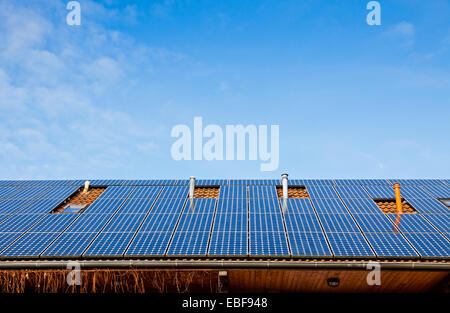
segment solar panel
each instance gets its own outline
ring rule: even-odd
[[[306,189],[311,199],[312,198],[339,198],[339,196],[336,192],[334,188],[331,186],[306,186]]]
[[[445,233],[449,233],[450,231],[450,214],[425,214],[424,216],[428,221],[432,223],[434,227],[440,231]]]
[[[137,186],[131,193],[128,198],[156,198],[162,189],[164,187],[158,186]]]
[[[41,252],[45,250],[48,245],[60,234],[56,233],[26,233],[21,237],[14,242],[10,247],[3,251],[0,255],[3,257],[15,257],[19,256],[24,257],[38,257]]]
[[[145,217],[145,214],[115,214],[111,219],[102,232],[136,232],[141,224]]]
[[[212,224],[214,215],[212,213],[208,214],[200,213],[191,213],[189,210],[184,212],[181,216],[177,229],[177,231],[210,231]]]
[[[30,230],[32,232],[55,232],[59,233],[61,232],[78,217],[78,214],[48,214],[33,226]]]
[[[23,232],[27,230],[37,222],[44,217],[44,214],[14,214],[0,224],[0,232]]]
[[[352,199],[348,198],[346,199],[342,199],[344,203],[347,207],[351,213],[355,214],[356,213],[365,213],[378,214],[382,214],[383,212],[382,211],[376,204],[372,199],[364,199],[366,198],[358,199]]]
[[[160,198],[156,200],[154,205],[150,212],[153,213],[181,213],[184,207],[186,200],[181,198],[172,198],[162,199]]]
[[[85,184],[86,180],[83,180],[79,179],[81,180],[75,180],[70,182],[70,185],[73,186],[83,186]]]
[[[221,186],[220,189],[219,194],[219,198],[247,198],[247,187],[245,186]]]
[[[10,214],[14,213],[18,211],[22,208],[24,207],[31,202],[33,201],[31,200],[4,200],[0,202],[0,214]]]
[[[288,232],[288,237],[293,257],[332,257],[332,254],[325,237],[323,233],[319,232]]]
[[[18,238],[22,235],[22,233],[12,232],[8,233],[0,233],[0,252],[2,251],[12,243]]]
[[[211,237],[210,245],[208,255],[213,256],[246,256],[248,253],[248,241],[247,232],[239,231],[213,231]]]
[[[218,199],[217,209],[217,213],[247,213],[248,211],[247,204],[247,200],[245,199]]]
[[[107,187],[105,191],[98,197],[98,200],[103,199],[123,199],[128,197],[128,196],[135,187],[133,186],[109,186],[111,187]]]
[[[91,241],[96,237],[96,233],[63,233],[60,237],[55,240],[42,254],[41,252],[41,257],[79,257],[88,246]]]
[[[250,231],[263,231],[276,232],[280,232],[284,231],[284,227],[282,217],[280,213],[274,214],[254,214],[249,214],[249,219]]]
[[[327,233],[328,240],[332,249],[334,256],[339,257],[371,257],[375,256],[372,250],[364,238],[362,234],[358,232],[359,233]]]
[[[1,187],[0,190],[0,200],[5,199],[6,199],[10,196],[19,191],[22,188],[12,187]]]
[[[437,198],[450,198],[450,187],[442,185],[437,185],[439,186],[423,186],[423,187],[426,191],[432,195]]]
[[[216,214],[214,222],[213,231],[237,231],[246,232],[248,228],[248,217],[247,213],[228,213],[226,214]]]
[[[254,199],[249,199],[249,212],[252,213],[277,213],[281,212],[279,204],[278,199],[271,198],[265,199],[258,198]]]
[[[309,199],[303,198],[289,198],[286,203],[287,203],[285,212],[287,213],[302,214],[314,214],[315,212]],[[283,205],[285,200],[281,200],[281,204]]]
[[[39,199],[33,201],[21,209],[18,213],[22,214],[37,213],[49,213],[62,202],[62,199]]]
[[[417,214],[401,214],[397,227],[403,232],[437,232],[421,215]],[[396,221],[396,214],[387,214],[392,221]]]
[[[49,187],[24,187],[16,193],[15,193],[9,197],[9,199],[18,200],[22,199],[23,200],[31,200],[37,198],[49,189]]]
[[[432,198],[425,199],[407,198],[406,199],[418,212],[426,214],[427,213],[439,213],[446,214],[450,213],[450,210],[444,205],[436,199]]]
[[[215,209],[216,199],[212,198],[194,198],[192,202],[190,199],[187,202],[184,212],[190,211],[192,214],[193,212],[198,213],[214,213]]]
[[[73,193],[77,191],[79,187],[75,186],[70,187],[68,186],[58,186],[50,189],[46,192],[40,196],[40,198],[45,199],[65,199],[72,195]]]
[[[290,255],[286,238],[285,232],[250,232],[249,235],[250,240],[249,253],[250,256],[265,256],[269,257],[280,256],[288,256]]]
[[[326,232],[359,232],[357,225],[352,218],[351,214],[320,214],[319,217],[325,231]]]
[[[199,179],[195,181],[195,185],[202,186],[221,186],[228,185],[228,180],[224,179]]]
[[[339,195],[343,198],[368,198],[369,196],[361,186],[337,186],[335,187]]]
[[[86,209],[85,208],[84,214],[100,214],[100,213],[104,214],[111,213],[109,214],[115,213],[120,206],[121,206],[124,201],[124,199],[103,199],[97,198],[99,199],[95,200],[93,204],[91,205]]]
[[[414,250],[399,232],[391,232],[389,233],[365,233],[366,237],[373,248],[375,252],[378,257],[398,257],[402,258],[409,257],[417,257],[418,255]]]
[[[172,232],[174,230],[180,215],[179,213],[173,214],[154,214],[150,213],[146,218],[143,223],[140,229],[141,232],[155,232],[168,231]]]
[[[185,186],[167,186],[165,187],[164,187],[159,197],[162,198],[186,198],[188,194],[189,190],[189,187]]]
[[[333,186],[334,184],[333,180],[329,179],[289,179],[289,183],[290,185],[301,186]]]
[[[422,257],[427,258],[446,258],[450,257],[450,244],[448,240],[444,237],[438,233],[404,233],[405,236],[419,253]]]
[[[149,212],[155,200],[154,198],[148,199],[137,198],[135,199],[129,199],[125,200],[122,205],[117,212],[118,213],[122,214],[123,213],[128,213],[145,214]]]
[[[174,180],[154,180],[156,179],[151,180],[147,180],[143,179],[144,180],[127,180],[121,185],[126,186],[159,186],[170,185],[174,185],[176,181]]]
[[[438,179],[390,179],[389,181],[393,184],[397,182],[401,185],[421,186],[434,185],[442,185],[442,181]]]
[[[432,196],[421,187],[419,186],[401,186],[400,189],[402,197],[409,198],[432,198]]]
[[[97,257],[110,257],[114,256],[118,257],[123,255],[134,235],[134,233],[127,232],[123,233],[111,233],[101,232],[97,237],[83,254],[84,256]]]
[[[278,198],[277,192],[275,186],[249,186],[249,198]]]
[[[133,240],[130,245],[125,254],[127,256],[163,256],[169,243],[171,236],[172,232],[158,231],[160,232],[138,232]]]
[[[178,231],[174,233],[174,234],[171,242],[167,251],[167,255],[179,256],[196,255],[206,255],[209,236],[209,231]]]
[[[321,232],[321,227],[316,215],[314,214],[297,214],[288,212],[288,213],[284,215],[286,226],[287,231],[296,232]]]
[[[0,186],[14,186],[18,184],[20,182],[16,180],[0,180]]]
[[[387,180],[383,179],[335,179],[334,181],[336,185],[341,186],[368,186],[372,185],[373,186],[382,185],[389,186],[390,184]]]
[[[352,214],[358,225],[359,225],[363,232],[390,232],[394,231],[395,227],[391,220],[384,214]]]
[[[124,180],[105,179],[96,179],[94,180],[89,180],[92,187],[93,186],[119,186],[123,184],[124,182]]]
[[[388,186],[364,186],[363,188],[365,189],[371,198],[376,199],[391,199],[395,198],[395,193],[393,188]]]
[[[108,221],[112,216],[112,214],[80,214],[80,216],[67,228],[66,232],[92,232],[97,233],[105,226]]]
[[[340,200],[341,199],[311,199],[311,201],[315,208],[317,212],[317,213],[322,214],[332,213],[337,214],[348,214],[348,210],[346,208]]]

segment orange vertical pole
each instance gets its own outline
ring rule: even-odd
[[[395,195],[396,201],[397,213],[395,221],[395,224],[398,228],[399,226],[400,220],[402,212],[402,205],[400,189],[400,185],[399,183],[395,183],[394,185]],[[394,228],[394,232],[396,232],[397,231],[395,227]]]

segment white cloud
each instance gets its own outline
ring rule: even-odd
[[[411,47],[413,45],[414,45],[416,30],[415,32],[415,27],[412,23],[406,22],[399,22],[388,29],[387,32],[388,36],[392,39],[391,40],[398,42],[401,46],[407,47]]]

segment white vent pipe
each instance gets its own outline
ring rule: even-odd
[[[90,183],[89,181],[85,181],[83,193],[88,193],[89,191]]]
[[[288,199],[288,174],[282,174],[282,189],[283,199]]]
[[[190,178],[190,184],[189,195],[190,199],[193,199],[194,197],[195,179],[195,178],[196,177],[192,176]]]

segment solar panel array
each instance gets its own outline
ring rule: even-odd
[[[90,180],[92,186],[108,187],[83,213],[50,213],[83,185],[85,180],[0,181],[0,258],[48,258],[181,257],[190,256],[302,258],[450,258],[450,211],[442,199],[450,199],[450,180],[426,179],[415,180],[351,179],[289,179],[289,186],[306,186],[310,199],[289,199],[285,202],[278,198],[276,187],[280,185],[279,179],[196,180],[196,186],[220,186],[218,199],[188,199],[189,180],[106,180]],[[406,201],[416,209],[417,213],[398,216],[383,213],[373,199],[394,199],[393,182],[400,182],[402,195]]]

